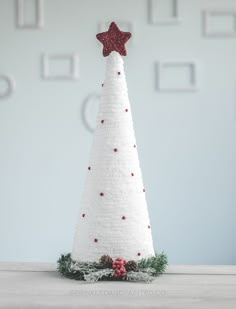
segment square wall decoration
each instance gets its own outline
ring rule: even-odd
[[[174,25],[179,23],[178,0],[149,0],[148,2],[148,6],[149,22],[153,25]]]
[[[42,75],[43,79],[50,80],[77,80],[79,77],[79,58],[78,54],[74,53],[70,53],[72,54],[53,54],[49,55],[45,54],[42,55]]]
[[[207,37],[230,37],[236,37],[236,11],[232,10],[207,10],[203,12],[203,34]]]
[[[43,17],[44,10],[43,12],[44,8],[43,6],[44,4],[43,0],[16,0],[16,24],[18,28],[35,29],[42,28],[44,24],[44,15]]]
[[[169,92],[189,92],[197,90],[197,66],[195,62],[181,61],[166,61],[162,62],[156,62],[156,87],[158,91]]]

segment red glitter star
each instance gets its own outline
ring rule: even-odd
[[[117,26],[115,22],[112,22],[109,27],[109,29],[107,32],[103,32],[96,35],[97,39],[103,44],[103,56],[105,57],[109,55],[112,51],[115,51],[120,53],[120,55],[126,56],[126,52],[125,43],[129,40],[131,36],[131,32],[124,32],[120,30]]]

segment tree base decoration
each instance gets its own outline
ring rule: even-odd
[[[107,255],[102,256],[98,262],[79,262],[72,259],[70,253],[65,255],[62,254],[57,262],[58,264],[57,269],[62,276],[72,279],[85,281],[90,283],[100,281],[129,281],[150,282],[154,280],[158,275],[164,272],[168,263],[166,254],[163,251],[160,255],[156,253],[154,257],[144,258],[138,261],[137,262],[133,260],[129,261],[119,258],[113,261],[112,258]]]

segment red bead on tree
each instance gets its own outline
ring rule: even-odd
[[[134,176],[134,173],[131,173],[131,176]]]
[[[85,217],[85,214],[82,214],[82,217]]]
[[[119,150],[116,148],[114,148],[113,151],[116,152]]]
[[[104,120],[101,120],[102,125],[104,122]]]
[[[104,193],[102,192],[101,191],[100,196],[104,196]]]
[[[125,109],[125,112],[128,112],[128,109]]]
[[[95,237],[94,242],[98,242],[98,239],[96,238]]]
[[[139,256],[141,256],[141,253],[139,252],[136,254]]]
[[[88,170],[91,170],[91,167],[89,165]]]
[[[122,73],[120,72],[116,73],[119,75]]]
[[[122,216],[122,220],[125,220],[127,218],[124,216]]]

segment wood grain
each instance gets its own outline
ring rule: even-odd
[[[183,309],[200,308],[204,308],[209,309],[214,308],[236,308],[236,283],[235,266],[191,266],[187,265],[169,266],[169,273],[159,276],[152,284],[121,282],[100,282],[93,284],[62,278],[55,270],[55,264],[13,263],[1,263],[0,278],[0,308],[22,308],[26,309],[39,308],[117,308],[163,308],[167,309],[179,308]],[[199,274],[193,274],[198,268]],[[175,272],[180,271],[180,273],[171,273],[171,270]],[[208,273],[212,274],[204,274],[204,271]]]

